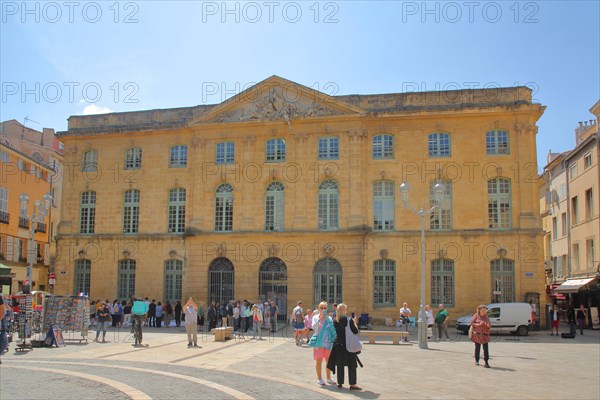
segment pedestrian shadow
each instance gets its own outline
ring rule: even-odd
[[[490,367],[490,369],[499,371],[512,372],[516,372],[516,370],[515,369],[499,367],[493,366],[495,367]]]
[[[364,399],[377,399],[382,395],[379,393],[373,392],[369,390],[355,391],[357,390],[351,390],[347,387],[342,388],[338,388],[334,385],[330,386],[323,386],[321,387],[329,391],[334,392],[341,394],[350,394],[356,397]]]

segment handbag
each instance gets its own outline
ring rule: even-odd
[[[324,323],[324,321],[319,330],[319,333],[314,333],[309,340],[307,344],[308,347],[323,347],[322,339],[323,333],[325,329]]]
[[[473,326],[471,325],[468,332],[469,338],[471,340],[472,340],[473,334]]]
[[[357,354],[361,352],[362,348],[362,345],[357,335],[353,333],[350,327],[350,320],[348,320],[345,330],[346,345],[346,349],[349,353],[353,353]]]

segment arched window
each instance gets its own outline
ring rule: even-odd
[[[139,211],[140,191],[135,189],[126,191],[124,194],[123,215],[123,233],[137,233],[139,225]]]
[[[231,185],[227,184],[222,184],[217,188],[215,198],[215,231],[232,231],[233,219],[233,189]]]
[[[317,261],[314,268],[314,282],[313,293],[314,291],[313,304],[316,305],[324,300],[330,304],[342,302],[342,267],[338,260],[330,257],[326,257]]]
[[[171,259],[164,262],[164,300],[173,303],[179,300],[182,300],[182,286],[183,264],[184,263],[180,260]]]
[[[488,180],[488,211],[489,229],[510,229],[512,217],[511,208],[511,184],[509,179],[503,178],[496,178]]]
[[[378,181],[373,184],[373,230],[393,230],[395,226],[395,200],[394,183],[390,181]]]
[[[284,186],[278,182],[271,182],[266,189],[265,204],[265,230],[270,231],[283,231],[285,227],[285,199]]]
[[[131,299],[135,294],[135,274],[136,260],[125,259],[119,261],[118,282],[118,299]]]
[[[491,272],[492,302],[500,303],[501,302],[515,302],[515,282],[514,261],[509,259],[500,259],[491,260]]]
[[[436,259],[431,261],[431,304],[435,305],[439,304],[443,304],[450,307],[454,306],[454,261],[449,259]]]
[[[337,183],[331,180],[326,180],[319,185],[318,200],[318,221],[320,230],[337,230],[339,227],[339,200],[338,187]]]
[[[91,272],[91,261],[86,259],[80,259],[75,261],[74,287],[74,293],[84,293],[89,296],[90,292]]]
[[[433,133],[428,135],[428,149],[429,157],[450,157],[450,135],[447,133]]]
[[[430,230],[452,230],[452,181],[448,180],[432,180],[430,183],[430,206],[438,205],[430,214]],[[444,186],[444,197],[440,205],[438,203],[434,190],[434,185],[439,182]]]
[[[372,143],[372,159],[394,159],[394,136],[389,134],[382,134],[380,135],[373,136]]]
[[[396,274],[395,265],[395,261],[388,259],[381,259],[374,261],[373,267],[374,275],[373,300],[374,306],[395,306],[395,300]]]
[[[95,218],[96,196],[96,191],[86,191],[81,194],[80,211],[80,233],[85,234],[93,234],[95,231]]]
[[[169,190],[168,205],[168,233],[183,233],[185,229],[186,201],[186,189],[180,188]]]
[[[212,261],[209,267],[209,277],[208,281],[209,291],[209,302],[218,302],[222,304],[227,304],[230,300],[234,300],[234,267],[231,261],[224,257],[219,257]]]

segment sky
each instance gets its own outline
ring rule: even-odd
[[[14,119],[34,129],[51,128],[64,132],[70,115],[172,108],[218,103],[274,74],[331,95],[394,93],[526,85],[533,90],[533,101],[548,107],[538,123],[538,170],[544,167],[548,151],[559,152],[574,148],[574,130],[579,121],[594,119],[589,109],[600,97],[600,1],[268,1],[8,1],[0,0],[0,121]]]

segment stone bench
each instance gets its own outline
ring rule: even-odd
[[[210,332],[214,335],[215,341],[224,341],[230,339],[232,339],[233,327],[221,327],[219,328],[215,328]]]
[[[391,337],[393,344],[399,344],[400,338],[404,338],[408,339],[409,333],[404,331],[371,331],[373,330],[365,331],[364,330],[360,332],[360,335],[368,337],[370,344],[374,344],[377,336]]]

